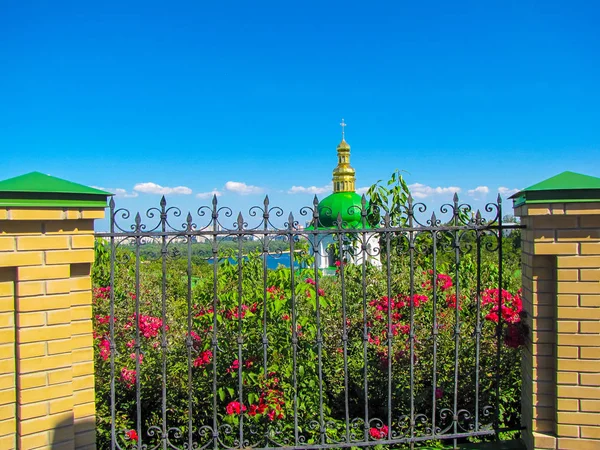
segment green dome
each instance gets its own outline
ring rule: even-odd
[[[338,214],[341,214],[344,229],[345,228],[362,228],[361,209],[362,211],[362,200],[361,196],[354,192],[336,192],[326,197],[318,203],[319,221],[318,228],[338,228],[337,222]],[[368,208],[368,204],[364,207]]]

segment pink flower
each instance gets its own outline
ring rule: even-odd
[[[110,356],[111,351],[110,350],[110,344],[109,340],[105,337],[100,341],[99,346],[99,351],[100,355],[105,362]]]
[[[99,287],[101,288],[96,288],[93,290],[93,294],[95,299],[101,299],[105,300],[109,298],[110,296],[110,291],[111,291],[110,287]]]
[[[144,355],[140,353],[139,355],[139,359],[140,365],[143,361]],[[131,359],[135,361],[136,359],[136,355],[135,353],[131,353],[130,356]]]
[[[135,385],[136,381],[136,371],[134,370],[130,370],[124,367],[121,371],[121,378],[128,388],[132,388]]]
[[[96,315],[95,317],[98,322],[99,325],[106,324],[108,324],[110,321],[110,315],[100,316],[102,315]],[[116,322],[116,317],[115,320]]]
[[[139,324],[140,332],[144,337],[148,338],[152,338],[157,336],[159,332],[163,325],[163,321],[159,318],[150,316],[140,315],[140,319]]]
[[[452,279],[449,275],[443,274],[442,275],[441,273],[437,275],[437,284],[441,291],[445,291],[453,287]]]

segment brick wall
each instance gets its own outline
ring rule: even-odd
[[[93,220],[104,216],[104,209],[83,209],[32,208],[28,209],[0,209],[0,343],[0,449],[15,449],[18,441],[22,449],[50,448],[55,449],[69,448],[86,449],[95,448],[95,410],[90,267],[94,257]]]
[[[600,203],[570,203],[564,204],[525,205],[514,210],[527,228],[523,232],[523,288],[524,308],[530,313],[531,336],[524,354],[522,403],[523,411],[523,423],[528,429],[523,436],[529,449],[600,449]]]

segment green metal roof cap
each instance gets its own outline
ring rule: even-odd
[[[85,194],[92,194],[108,196],[114,195],[111,193],[55,177],[38,172],[33,172],[1,181],[0,182],[0,192],[35,192],[58,193]]]
[[[362,197],[354,192],[338,192],[331,194],[319,202],[318,206],[319,218],[319,229],[328,228],[338,229],[337,225],[338,215],[340,215],[345,228],[362,228],[362,218],[361,214],[362,206]],[[365,206],[368,208],[368,202]]]
[[[107,197],[114,195],[111,193],[37,172],[30,173],[0,181],[0,206],[8,207],[106,207]]]
[[[600,201],[600,178],[590,176],[568,171],[566,171],[553,177],[533,185],[514,194],[509,198],[514,199],[514,206],[519,206],[526,203],[560,203],[587,202]]]

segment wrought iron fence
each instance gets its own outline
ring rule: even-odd
[[[108,268],[103,275],[99,259],[95,267],[95,336],[97,344],[97,405],[99,445],[112,448],[319,448],[411,444],[444,439],[455,445],[468,438],[498,437],[501,432],[519,429],[518,348],[524,329],[519,295],[518,224],[503,222],[501,199],[487,205],[483,214],[455,199],[429,216],[425,205],[408,199],[401,215],[390,215],[363,202],[343,213],[355,219],[351,228],[341,215],[314,205],[300,209],[298,217],[268,203],[250,208],[246,217],[218,204],[217,198],[188,216],[162,199],[159,207],[134,216],[110,202],[110,231],[97,233],[102,242],[98,249]]]

